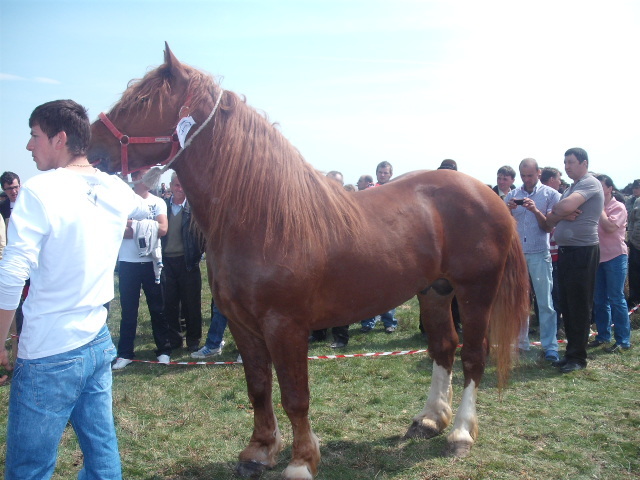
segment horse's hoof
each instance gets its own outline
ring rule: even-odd
[[[458,458],[462,458],[467,456],[471,452],[472,443],[467,442],[463,441],[458,441],[454,442],[450,442],[447,447],[445,451],[445,455]]]
[[[426,426],[419,422],[414,421],[407,431],[404,437],[406,439],[413,438],[417,438],[428,439],[440,435],[441,431],[438,430],[432,427]]]
[[[240,462],[236,465],[235,470],[236,475],[242,478],[258,479],[267,468],[267,466],[259,462],[253,461],[243,461],[245,462]]]

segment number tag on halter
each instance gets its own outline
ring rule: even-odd
[[[177,133],[180,145],[184,148],[185,139],[189,131],[196,122],[194,120],[190,115],[181,119],[177,126]]]

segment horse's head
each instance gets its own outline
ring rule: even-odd
[[[176,131],[176,127],[181,117],[189,115],[191,106],[195,99],[190,87],[192,74],[195,70],[179,62],[166,44],[164,64],[148,73],[140,80],[132,81],[121,98],[106,115],[102,114],[92,125],[91,130],[92,138],[88,156],[90,163],[98,162],[103,170],[126,173],[137,170],[145,166],[165,163],[176,154],[179,147]]]

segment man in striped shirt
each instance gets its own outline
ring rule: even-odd
[[[552,288],[552,268],[549,247],[549,233],[551,229],[546,222],[546,217],[560,198],[559,193],[553,189],[542,184],[539,179],[541,171],[535,159],[529,158],[522,160],[519,166],[520,175],[523,181],[523,185],[506,195],[505,202],[516,220],[518,232],[526,259],[531,282],[538,304],[540,331],[540,340],[545,353],[545,359],[551,362],[558,361],[558,345],[556,336],[557,326],[556,312],[553,307],[551,292]],[[520,337],[520,349],[529,350],[528,324]]]

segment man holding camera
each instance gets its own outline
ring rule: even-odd
[[[553,307],[552,294],[552,266],[549,247],[549,234],[551,227],[547,225],[546,218],[560,198],[559,193],[554,189],[542,184],[539,179],[541,172],[536,161],[530,157],[522,160],[519,166],[520,175],[523,181],[523,185],[507,194],[504,200],[517,222],[517,227],[526,261],[531,282],[538,304],[540,332],[540,341],[545,353],[545,359],[551,362],[558,361],[558,345],[556,336],[557,326],[556,312]],[[520,336],[520,349],[529,350],[528,323]]]
[[[117,371],[132,363],[134,356],[134,342],[136,333],[141,286],[144,291],[151,319],[152,330],[157,349],[156,353],[158,361],[165,364],[169,364],[171,351],[168,324],[163,312],[164,306],[162,289],[154,269],[154,259],[151,252],[141,257],[141,250],[151,250],[152,246],[145,245],[146,241],[145,237],[136,235],[138,225],[129,219],[118,256],[119,288],[121,311],[120,338],[118,344],[118,357],[112,368]],[[148,187],[142,181],[142,177],[150,168],[131,173],[131,178],[134,183],[133,189],[135,193],[142,197],[149,210],[147,221],[149,227],[155,229],[155,239],[166,235],[168,227],[167,211],[165,202],[157,196],[151,194]]]

